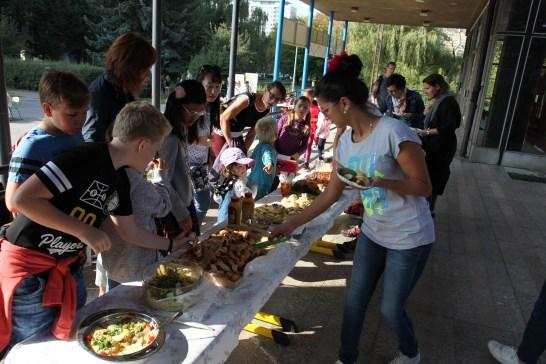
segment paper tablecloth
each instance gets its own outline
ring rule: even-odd
[[[266,255],[255,259],[247,265],[241,282],[235,289],[226,289],[208,286],[202,300],[183,315],[182,319],[201,322],[212,327],[214,331],[186,327],[175,322],[166,327],[167,337],[163,346],[159,351],[141,362],[146,363],[188,363],[205,364],[223,363],[237,345],[240,332],[243,328],[263,306],[295,265],[297,261],[307,253],[311,244],[321,238],[331,227],[335,218],[351,203],[354,197],[354,191],[347,190],[335,204],[322,214],[304,226],[301,235],[277,246]],[[81,364],[106,362],[84,351],[75,340],[67,341],[57,341],[49,333],[29,339],[13,348],[5,359],[5,364],[24,364],[38,362],[42,364],[74,363]],[[79,311],[74,327],[77,328],[80,321],[92,313],[109,308],[131,308],[148,312],[161,319],[168,317],[171,313],[152,311],[143,301],[141,288],[137,285],[122,285],[87,305]],[[281,195],[274,192],[258,202],[267,203],[280,201]]]

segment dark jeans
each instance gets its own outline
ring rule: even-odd
[[[405,310],[406,301],[422,273],[431,250],[432,244],[425,245],[406,250],[388,249],[377,244],[367,238],[364,234],[360,234],[356,248],[350,285],[347,293],[341,335],[341,346],[338,358],[345,364],[355,363],[358,355],[358,346],[364,322],[366,309],[371,299],[376,286],[382,274],[384,275],[383,290],[381,305],[381,312],[384,318],[396,333],[399,339],[399,350],[408,357],[415,357],[418,353],[418,345],[411,320]]]
[[[517,354],[520,360],[527,364],[533,364],[537,362],[540,356],[546,348],[546,281],[545,281],[531,316],[527,324],[522,341],[518,349]]]
[[[12,311],[12,331],[11,340],[9,346],[10,347],[34,335],[51,328],[59,312],[59,307],[44,307],[42,304],[43,295],[47,281],[46,280],[47,274],[45,275],[35,275],[25,278],[17,287],[13,298]],[[72,274],[76,282],[77,290],[77,309],[81,308],[86,303],[87,293],[86,288],[81,269]]]
[[[323,160],[323,154],[325,146],[326,140],[327,139],[322,138],[318,138],[318,144],[317,142],[318,150],[318,156],[319,160]]]

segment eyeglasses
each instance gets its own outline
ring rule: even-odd
[[[205,110],[196,111],[192,110],[191,110],[184,105],[182,105],[183,109],[187,112],[193,116],[203,116],[205,114]]]
[[[275,102],[280,102],[282,99],[282,97],[276,95],[270,90],[268,90],[268,92],[270,100],[277,101]]]
[[[325,115],[328,115],[331,108],[338,104],[340,102],[338,101],[334,103],[332,103],[328,106],[327,107],[323,107],[319,106],[320,111]]]

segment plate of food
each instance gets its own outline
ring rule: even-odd
[[[159,326],[159,322],[148,314],[128,309],[110,309],[95,313],[82,321],[77,332],[78,343],[89,353],[104,360],[113,361],[128,361],[142,359],[156,352],[161,346],[166,338],[164,332]]]
[[[254,259],[267,253],[265,249],[257,249],[253,248],[253,244],[257,242],[262,236],[245,229],[228,228],[228,227],[212,234],[206,239],[194,245],[188,254],[188,259],[192,259],[203,267],[214,285],[225,288],[233,288],[237,286],[243,276],[246,265]]]
[[[358,172],[348,168],[344,167],[339,167],[336,171],[337,175],[342,182],[352,187],[359,189],[367,189],[371,188],[371,179],[367,175],[362,172]]]

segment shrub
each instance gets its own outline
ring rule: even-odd
[[[89,84],[105,70],[101,67],[85,64],[76,64],[52,61],[28,60],[11,59],[7,58],[4,63],[5,67],[5,73],[6,85],[8,88],[28,90],[37,90],[40,78],[45,70],[52,69],[64,70],[72,72],[81,78],[85,82]]]

